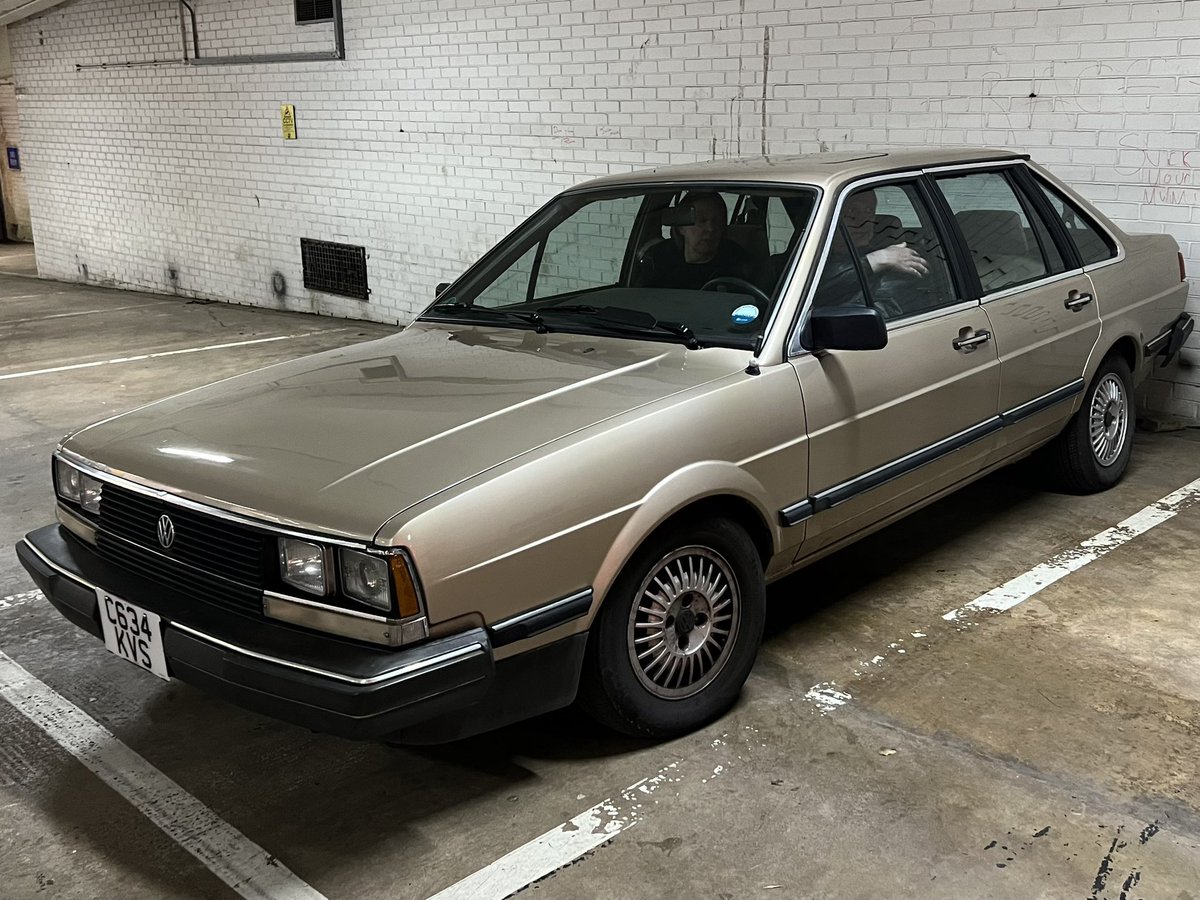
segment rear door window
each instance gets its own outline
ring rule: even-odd
[[[1046,224],[1035,211],[1027,207],[1003,171],[938,176],[936,182],[947,202],[966,244],[984,295],[1037,280],[1066,270],[1066,264],[1054,243]]]

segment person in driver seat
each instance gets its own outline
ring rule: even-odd
[[[749,269],[744,252],[737,244],[726,238],[728,212],[723,198],[717,192],[693,191],[682,197],[675,210],[692,210],[691,224],[672,225],[670,239],[653,246],[639,259],[633,277],[633,286],[686,289],[699,289],[716,277],[747,278]]]

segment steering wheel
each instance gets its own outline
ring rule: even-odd
[[[747,280],[733,276],[718,276],[703,284],[700,290],[707,291],[717,291],[724,287],[737,288],[739,293],[749,293],[761,302],[764,308],[770,307],[771,303],[770,298],[767,293],[757,286]]]

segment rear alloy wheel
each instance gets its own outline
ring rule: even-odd
[[[1078,493],[1092,493],[1107,489],[1117,483],[1125,473],[1132,452],[1135,412],[1131,374],[1127,363],[1120,356],[1110,355],[1102,363],[1084,397],[1084,402],[1052,446],[1056,479],[1065,489]]]
[[[753,544],[742,528],[725,519],[714,519],[655,538],[632,559],[615,583],[592,628],[580,695],[582,704],[596,719],[625,734],[661,738],[691,730],[723,714],[735,701],[755,659],[763,628],[765,590],[761,562]]]

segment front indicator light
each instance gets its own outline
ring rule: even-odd
[[[345,549],[339,552],[340,562],[340,574],[342,590],[346,595],[355,600],[386,612],[390,612],[392,608],[388,562],[386,557]]]
[[[390,556],[390,563],[392,571],[395,595],[399,612],[401,618],[406,618],[420,614],[421,610],[419,597],[414,579],[405,557],[400,554]]]
[[[280,538],[279,543],[280,575],[284,582],[309,593],[324,596],[330,593],[332,568],[329,564],[330,553],[327,548],[312,542],[291,538]]]

